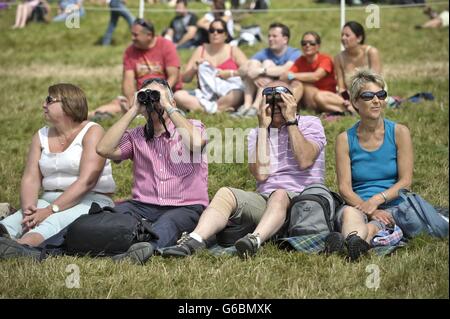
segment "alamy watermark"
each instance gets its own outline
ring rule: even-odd
[[[207,128],[204,133],[203,138],[207,140],[206,148],[190,150],[186,145],[199,145],[200,141],[195,139],[191,141],[190,135],[187,130],[181,128],[177,128],[176,133],[171,136],[170,161],[175,164],[186,163],[198,164],[207,159],[208,163],[256,163],[257,158],[259,163],[269,164],[270,159],[268,155],[267,151],[275,153],[277,149],[283,142],[279,140],[279,129],[275,128],[267,129],[260,128],[253,131],[249,128],[245,129],[239,128],[225,128],[223,131],[217,128]],[[264,135],[265,137],[262,142],[267,144],[262,146],[258,136]],[[249,140],[248,147],[246,147],[246,140]],[[270,163],[272,166],[277,163]],[[289,143],[286,139],[285,143]]]
[[[77,289],[81,287],[80,282],[80,268],[75,264],[70,264],[66,267],[65,272],[70,273],[66,278],[65,280],[65,284],[67,288],[72,289]]]
[[[67,28],[72,29],[76,29],[80,28],[80,21],[81,13],[79,8],[77,5],[71,4],[70,6],[69,4],[65,10],[65,12],[67,15],[65,19],[65,24]]]
[[[366,6],[365,11],[367,13],[369,13],[365,21],[365,26],[369,29],[375,28],[379,28],[381,27],[380,22],[380,8],[379,6],[374,4],[369,4],[371,5]]]
[[[371,274],[366,277],[365,283],[366,287],[370,289],[374,289],[376,291],[380,286],[381,277],[380,274],[380,269],[378,265],[374,264],[369,264],[365,269],[366,273],[367,272]]]

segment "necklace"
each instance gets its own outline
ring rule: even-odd
[[[78,128],[75,129],[75,130],[71,132],[69,136],[67,138],[64,134],[60,134],[65,137],[63,138],[66,140],[62,140],[60,135],[57,135],[57,140],[58,138],[59,143],[63,148],[69,140],[70,141],[75,132],[76,132],[80,129]]]

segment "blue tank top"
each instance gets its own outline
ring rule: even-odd
[[[395,139],[395,123],[384,118],[384,131],[385,129],[383,144],[377,149],[373,151],[367,151],[360,146],[357,134],[357,129],[360,123],[359,121],[351,128],[347,132],[349,148],[349,152],[351,163],[352,185],[352,189],[365,201],[369,199],[374,195],[386,190],[398,181],[397,150]],[[400,197],[382,206],[387,207],[398,205],[402,201]]]

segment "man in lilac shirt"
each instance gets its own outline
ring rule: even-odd
[[[278,233],[285,224],[288,206],[292,197],[299,194],[308,184],[324,182],[326,140],[324,130],[319,118],[312,116],[301,116],[296,114],[297,104],[290,87],[285,82],[275,81],[270,83],[264,88],[261,106],[258,115],[259,127],[251,131],[249,138],[249,168],[257,183],[257,192],[249,192],[229,187],[222,187],[216,194],[202,215],[197,226],[191,234],[183,234],[178,245],[163,250],[163,256],[187,256],[206,246],[204,241],[216,234],[220,245],[235,245],[240,257],[246,257],[255,254],[262,243]]]
[[[180,110],[176,108],[173,94],[166,80],[159,79],[149,79],[144,82],[141,89],[138,93],[146,92],[149,99],[139,101],[138,94],[135,94],[133,105],[127,113],[107,131],[97,146],[97,153],[105,157],[118,162],[129,159],[133,161],[133,176],[132,199],[115,206],[116,211],[123,213],[131,211],[138,214],[151,222],[153,231],[158,235],[159,239],[149,243],[145,242],[135,244],[131,246],[128,252],[115,258],[129,257],[133,260],[143,263],[152,255],[155,249],[174,245],[182,232],[191,231],[196,225],[203,210],[208,204],[207,182],[208,168],[206,158],[201,152],[206,144],[204,125],[199,121],[186,119]],[[138,114],[143,114],[147,121],[147,125],[126,130]],[[155,98],[155,92],[159,92],[159,98]]]

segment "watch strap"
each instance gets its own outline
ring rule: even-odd
[[[288,126],[294,125],[298,125],[298,120],[297,118],[294,120],[286,121],[285,125]]]
[[[165,111],[167,112],[169,116],[175,112],[177,112],[183,116],[185,116],[185,113],[181,110],[175,107],[171,107]]]

